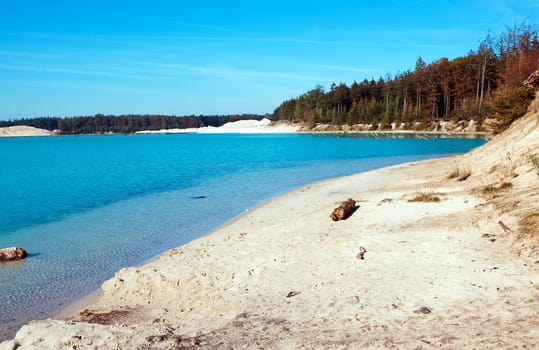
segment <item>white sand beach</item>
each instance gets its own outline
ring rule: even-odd
[[[262,134],[285,133],[293,133],[299,131],[300,126],[296,125],[281,123],[272,124],[269,119],[263,119],[261,120],[242,120],[233,122],[229,122],[219,127],[208,127],[179,129],[172,129],[152,130],[135,132],[138,134],[177,134],[188,133],[211,134],[237,133],[242,134]]]
[[[166,252],[156,259],[141,266],[123,269],[103,285],[100,294],[70,318],[35,321],[23,327],[14,339],[0,344],[1,349],[309,349],[315,348],[414,349],[495,349],[539,348],[539,234],[539,173],[529,156],[539,151],[539,102],[537,98],[530,108],[530,113],[484,146],[466,155],[401,165],[313,184],[273,199],[209,234],[181,247]],[[347,220],[334,222],[328,217],[334,207],[347,198],[355,199],[359,207]],[[438,202],[412,201],[419,192]],[[361,247],[367,250],[362,260],[358,255]],[[465,181],[457,181],[457,176],[470,175]]]
[[[135,134],[183,134],[188,133],[211,134],[224,134],[228,133],[243,134],[267,134],[294,133],[299,131],[301,126],[283,123],[278,123],[272,124],[269,119],[263,119],[261,120],[242,120],[233,122],[229,122],[219,127],[206,127],[198,128],[176,129],[149,130],[136,132]],[[17,137],[40,136],[47,136],[56,135],[59,133],[28,126],[12,126],[8,127],[0,128],[0,137]]]
[[[0,128],[0,137],[17,137],[40,136],[49,136],[55,134],[49,130],[41,129],[29,126],[12,126],[10,127],[4,127]]]

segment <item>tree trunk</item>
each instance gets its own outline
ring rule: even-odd
[[[385,116],[388,117],[389,111],[389,93],[390,92],[386,93],[386,109]]]
[[[401,122],[403,119],[404,121],[406,116],[407,102],[407,96],[405,93],[403,103],[403,109],[402,113]]]
[[[484,58],[482,69],[481,86],[480,95],[478,112],[481,113],[482,106],[484,94],[484,87],[485,75],[487,59],[487,55],[485,53]]]
[[[444,94],[444,100],[445,106],[444,113],[444,117],[447,118],[447,117],[451,111],[451,91],[449,87],[449,81],[446,81],[445,85]]]
[[[395,107],[395,111],[394,113],[395,119],[398,118],[398,109],[400,96],[397,94],[396,98]]]
[[[421,108],[421,94],[420,87],[419,84],[417,88],[416,101],[416,110],[415,114],[416,118],[417,118],[420,112]]]

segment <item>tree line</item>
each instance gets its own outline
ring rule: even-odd
[[[209,126],[218,127],[223,125],[228,122],[232,122],[242,120],[261,120],[265,116],[253,114],[230,115],[190,116],[145,115],[121,115],[119,116],[98,114],[94,116],[81,116],[65,118],[51,117],[12,120],[8,121],[0,121],[0,127],[23,125],[32,126],[38,128],[50,130],[58,130],[63,134],[83,134],[106,133],[133,133],[138,131],[147,130],[198,128]]]
[[[286,120],[313,125],[317,123],[324,123],[336,125],[347,124],[381,124],[383,129],[393,123],[410,123],[419,121],[458,120],[473,118],[481,122],[487,117],[497,120],[497,128],[501,130],[526,111],[526,107],[533,97],[533,89],[522,85],[523,81],[533,72],[539,68],[539,36],[536,28],[524,22],[507,28],[505,32],[498,35],[488,34],[481,42],[476,50],[472,50],[465,56],[452,59],[443,58],[427,64],[420,56],[417,60],[414,69],[380,78],[353,82],[350,86],[344,83],[333,83],[327,91],[320,85],[297,97],[285,101],[275,109],[272,116],[274,120]]]
[[[327,92],[320,84],[307,92],[283,102],[269,115],[264,116],[252,114],[199,116],[133,115],[109,115],[81,116],[65,118],[51,117],[0,121],[0,126],[27,125],[50,130],[59,130],[63,134],[112,133],[132,133],[137,131],[179,128],[195,128],[207,126],[219,126],[232,121],[270,117],[273,121],[286,120],[312,126],[318,123],[337,125],[372,124],[376,127],[387,128],[393,123],[405,123],[410,127],[417,122],[426,123],[441,120],[453,120],[474,119],[480,123],[487,119],[494,123],[494,131],[501,131],[515,119],[524,114],[534,94],[533,88],[523,86],[522,81],[539,68],[539,36],[537,28],[525,22],[509,27],[501,35],[487,34],[476,50],[471,50],[467,55],[453,59],[441,58],[428,64],[419,56],[413,69],[376,79],[355,81],[349,86],[344,83],[333,83]]]

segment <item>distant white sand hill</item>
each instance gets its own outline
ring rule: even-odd
[[[282,124],[274,126],[269,119],[265,118],[259,121],[257,120],[242,120],[233,122],[229,122],[219,127],[213,127],[211,126],[199,128],[175,129],[166,129],[136,132],[139,134],[162,134],[185,133],[201,133],[208,134],[210,133],[215,134],[230,133],[251,134],[274,133],[293,133],[299,131],[299,126],[285,125]]]
[[[0,137],[18,137],[39,136],[49,136],[53,134],[51,131],[37,128],[29,126],[12,126],[10,127],[0,128]]]

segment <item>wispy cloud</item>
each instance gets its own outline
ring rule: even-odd
[[[381,35],[391,37],[440,37],[442,38],[467,36],[471,34],[478,34],[479,32],[475,30],[468,28],[445,28],[423,27],[416,27],[414,28],[388,29],[376,30],[366,30],[360,32],[370,36],[373,35]]]
[[[93,70],[77,69],[67,68],[45,67],[34,66],[26,65],[0,65],[0,70],[20,71],[31,72],[51,73],[66,74],[77,75],[92,76],[105,77],[129,79],[153,80],[157,79],[164,80],[170,79],[165,76],[148,75],[134,74],[128,74],[104,71]]]
[[[323,44],[333,44],[337,43],[350,44],[350,42],[314,40],[300,37],[278,37],[252,36],[216,36],[194,35],[125,35],[99,34],[74,34],[39,32],[16,32],[11,34],[16,36],[58,40],[66,40],[70,41],[87,40],[113,41],[126,43],[128,41],[160,41],[179,42],[183,41],[206,42],[263,42],[286,43]]]
[[[186,42],[197,43],[220,43],[293,44],[321,46],[350,46],[366,47],[409,46],[434,46],[430,43],[422,44],[417,38],[424,38],[423,42],[429,38],[437,38],[460,37],[470,35],[470,31],[450,29],[438,29],[418,28],[401,31],[391,30],[370,30],[351,33],[343,40],[329,40],[321,38],[312,38],[297,36],[258,36],[254,35],[240,36],[216,36],[194,35],[123,35],[101,34],[64,34],[41,32],[17,32],[12,34],[17,36],[39,38],[51,40],[76,41],[99,41],[116,43],[123,46],[146,46],[152,43],[161,45],[165,42],[175,43],[177,47]],[[385,39],[376,41],[361,39],[366,36],[376,36]],[[399,43],[402,39],[412,38],[413,40]],[[447,47],[442,44],[435,44],[436,47],[442,48]]]
[[[136,19],[140,19],[146,22],[162,23],[167,24],[172,24],[184,27],[199,29],[209,30],[214,32],[225,33],[234,33],[243,35],[249,33],[232,28],[220,26],[183,21],[175,20],[164,18],[159,18],[148,16],[131,16],[131,18]],[[107,13],[110,15],[115,15],[117,14],[111,13]]]
[[[24,80],[16,79],[18,80],[0,79],[0,83],[7,85],[11,85],[30,86],[49,89],[53,88],[72,89],[89,89],[101,92],[105,91],[112,92],[147,94],[156,91],[153,89],[135,86],[131,86],[108,84],[98,84],[85,82],[69,81],[40,80],[36,79]]]
[[[341,71],[344,72],[366,73],[373,73],[377,71],[377,69],[375,68],[366,68],[349,66],[333,65],[311,65],[310,67],[314,69],[321,70]]]
[[[194,65],[171,63],[153,63],[147,62],[142,64],[147,68],[141,68],[140,66],[132,65],[123,67],[118,65],[113,66],[109,66],[105,69],[75,68],[66,67],[26,65],[20,64],[0,64],[0,70],[74,75],[123,79],[149,80],[172,81],[179,79],[183,79],[187,80],[194,79],[205,79],[209,78],[232,81],[252,82],[253,83],[272,80],[293,81],[297,81],[317,83],[325,83],[333,81],[333,78],[325,76],[296,73],[284,71],[270,71],[243,69],[232,66],[220,65]],[[332,69],[339,69],[339,66],[333,66]]]
[[[20,57],[24,57],[36,59],[58,59],[65,58],[65,56],[52,54],[47,54],[34,52],[24,51],[18,51],[0,50],[0,56]]]
[[[185,68],[189,71],[204,75],[234,80],[249,79],[255,79],[259,78],[266,79],[278,79],[297,80],[319,82],[329,82],[333,80],[328,77],[293,73],[287,72],[278,72],[258,71],[238,69],[233,67],[225,66],[211,65],[209,66],[192,66]]]

